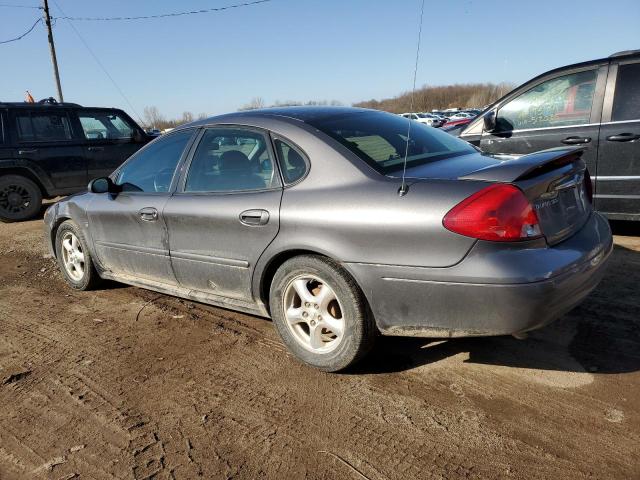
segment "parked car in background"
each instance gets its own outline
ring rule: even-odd
[[[594,194],[595,208],[613,219],[640,220],[640,50],[616,53],[609,57],[558,68],[540,75],[517,88],[495,103],[461,133],[461,138],[481,148],[484,152],[508,155],[521,155],[544,149],[569,145],[583,147],[583,156],[594,182]]]
[[[90,179],[108,175],[151,138],[124,112],[120,109],[83,107],[72,103],[58,103],[49,101],[40,103],[0,103],[0,221],[24,220],[35,216],[40,210],[42,199],[75,193],[85,189]]]
[[[465,119],[457,120],[446,122],[441,129],[451,135],[458,137],[461,133],[472,120],[470,117]]]
[[[147,135],[154,137],[158,136],[162,134],[161,130],[160,130],[156,128],[152,128],[146,130]]]
[[[407,142],[407,121],[395,115],[372,110],[332,107],[290,107],[240,112],[198,121],[155,139],[109,176],[92,181],[88,192],[63,199],[47,210],[44,221],[47,241],[67,282],[75,289],[89,289],[105,278],[271,318],[285,345],[301,360],[322,370],[335,371],[348,367],[369,352],[376,334],[439,337],[521,334],[549,323],[580,303],[600,281],[613,245],[608,222],[592,210],[582,152],[569,147],[526,156],[507,164],[442,131],[415,122]]]
[[[399,116],[413,120],[419,123],[425,124],[431,126],[436,126],[433,124],[437,122],[438,126],[442,123],[437,118],[433,117],[420,113],[404,113]]]

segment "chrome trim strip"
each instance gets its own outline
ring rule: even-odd
[[[616,121],[602,122],[601,125],[613,125],[617,124],[634,123],[639,123],[640,125],[640,118],[637,118],[639,119],[620,121]]]
[[[626,195],[604,194],[595,194],[594,196],[595,198],[612,199],[640,199],[640,195]]]
[[[149,254],[151,255],[164,256],[168,257],[169,253],[167,250],[147,247],[136,246],[125,244],[115,243],[111,242],[98,241],[94,242],[99,246],[109,248],[134,252],[135,253]]]
[[[175,251],[172,250],[170,255],[173,259],[215,264],[240,268],[249,268],[249,262],[241,260],[225,258],[185,252]]]
[[[598,181],[636,181],[640,180],[640,176],[591,176],[592,182],[593,180]]]

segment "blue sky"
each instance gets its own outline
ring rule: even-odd
[[[345,103],[392,96],[411,88],[420,0],[273,0],[268,3],[216,13],[140,21],[104,22],[77,22],[73,24],[141,115],[145,106],[157,106],[166,116],[178,116],[184,111],[213,114],[233,111],[257,95],[269,103],[279,100],[338,100]],[[471,82],[522,82],[549,69],[570,63],[606,56],[619,50],[640,48],[640,0],[525,1],[477,0],[426,0],[417,84],[435,85]],[[93,106],[117,106],[135,114],[94,60],[65,20],[58,20],[54,30],[65,100]],[[0,46],[0,100],[23,100],[24,90],[29,88],[37,99],[56,94],[44,27],[40,25],[25,39]],[[68,16],[111,16],[155,14],[231,5],[239,0],[125,1],[55,0]],[[0,41],[22,34],[40,14],[39,10],[0,7]],[[0,0],[0,4],[39,5],[38,0]],[[62,16],[53,0],[49,0],[53,16]]]

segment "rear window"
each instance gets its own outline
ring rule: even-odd
[[[476,152],[474,148],[467,143],[437,129],[415,122],[411,122],[409,142],[407,147],[408,120],[399,116],[380,112],[363,112],[310,121],[307,122],[314,127],[338,141],[379,172],[386,175],[402,169],[406,151],[407,154],[407,166],[412,167],[447,158]]]
[[[618,74],[613,107],[612,121],[621,121],[636,120],[640,119],[640,63],[621,65],[618,68]]]

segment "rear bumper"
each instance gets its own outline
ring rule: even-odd
[[[551,247],[541,241],[524,244],[498,245],[487,242],[477,242],[462,262],[450,268],[432,268],[361,264],[344,264],[356,279],[367,297],[380,330],[384,335],[423,336],[437,338],[501,335],[526,332],[543,326],[565,314],[581,302],[600,282],[613,247],[611,231],[606,220],[595,212],[582,229],[569,239]]]

